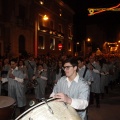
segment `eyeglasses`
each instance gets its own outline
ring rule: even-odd
[[[64,70],[68,70],[71,69],[69,68],[74,66],[65,66],[64,66],[63,68]]]

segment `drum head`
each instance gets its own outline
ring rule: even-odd
[[[14,104],[15,102],[16,101],[12,98],[7,96],[0,96],[0,108],[2,108],[10,106]]]
[[[58,102],[54,100],[47,100],[47,104],[43,102],[39,103],[41,105],[37,107],[36,107],[29,112],[25,115],[21,117],[19,117],[15,120],[81,120],[80,116],[78,114],[70,105],[66,105],[62,102]]]

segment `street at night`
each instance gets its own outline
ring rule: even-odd
[[[120,44],[120,0],[41,0],[0,0],[0,120],[120,120]]]

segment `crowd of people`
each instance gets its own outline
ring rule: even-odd
[[[26,58],[27,57],[11,58],[13,59],[7,58],[1,58],[0,61],[0,95],[3,96],[8,96],[14,98],[17,104],[17,106],[20,110],[20,114],[24,112],[26,109],[27,102],[26,99],[26,95],[35,93],[34,94],[35,99],[37,102],[41,102],[42,98],[46,98],[46,90],[51,92],[50,97],[53,97],[58,99],[58,101],[62,101],[66,103],[71,105],[74,109],[75,108],[78,113],[82,119],[83,120],[87,120],[87,111],[89,106],[93,104],[95,104],[97,108],[100,108],[100,99],[104,99],[105,94],[109,94],[109,89],[113,89],[113,86],[120,83],[120,58],[116,56],[105,57],[104,55],[102,56],[96,56],[94,52],[91,55],[85,58],[78,56],[76,57],[64,55],[57,57],[56,57],[52,55],[41,55],[37,58],[35,58],[31,55]]]

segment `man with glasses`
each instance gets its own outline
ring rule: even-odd
[[[61,78],[57,83],[53,90],[52,94],[49,96],[56,98],[58,98],[57,101],[64,102],[67,104],[69,104],[74,108],[75,108],[82,119],[82,120],[86,120],[87,119],[86,114],[86,109],[88,106],[89,97],[90,89],[89,91],[89,86],[86,81],[84,81],[82,77],[79,76],[77,72],[78,70],[78,66],[77,66],[78,64],[76,59],[74,58],[69,58],[65,60],[64,64],[64,68],[65,74],[66,76],[61,77]]]

